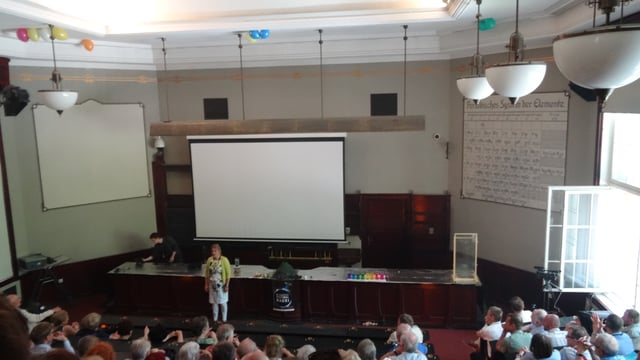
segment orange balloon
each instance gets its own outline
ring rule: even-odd
[[[88,39],[83,39],[81,42],[84,48],[88,51],[92,51],[94,48],[94,44],[92,40]]]

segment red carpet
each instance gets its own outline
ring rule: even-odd
[[[475,339],[475,330],[435,329],[429,328],[430,338],[430,342],[434,344],[436,354],[439,356],[440,360],[464,360],[469,359],[469,355],[472,349],[463,343],[466,341]]]

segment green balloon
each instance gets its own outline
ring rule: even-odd
[[[30,40],[35,42],[39,40],[40,37],[37,28],[28,28],[28,31],[27,29],[29,40]]]

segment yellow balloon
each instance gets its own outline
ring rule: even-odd
[[[255,43],[256,41],[256,39],[251,38],[250,34],[248,32],[244,34],[247,36],[245,36],[248,42],[251,43]]]
[[[29,40],[34,41],[34,42],[38,41],[40,37],[37,28],[28,28],[28,34]]]
[[[66,40],[68,39],[68,35],[66,31],[62,28],[55,26],[52,29],[52,34],[55,39],[60,40]]]

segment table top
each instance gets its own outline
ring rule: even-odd
[[[423,283],[481,285],[477,277],[466,279],[454,279],[452,270],[426,269],[396,269],[341,267],[318,267],[310,270],[298,270],[299,280],[306,281],[344,281],[367,282],[396,283]],[[113,275],[168,276],[188,276],[199,277],[203,276],[204,264],[186,264],[182,263],[168,264],[161,264],[145,263],[138,265],[134,262],[125,262],[108,273]],[[259,265],[242,265],[232,268],[232,277],[248,279],[270,279],[275,270]],[[377,274],[378,279],[349,279],[349,274],[353,275],[369,274],[369,278],[375,278]],[[384,279],[379,278],[384,274]]]

